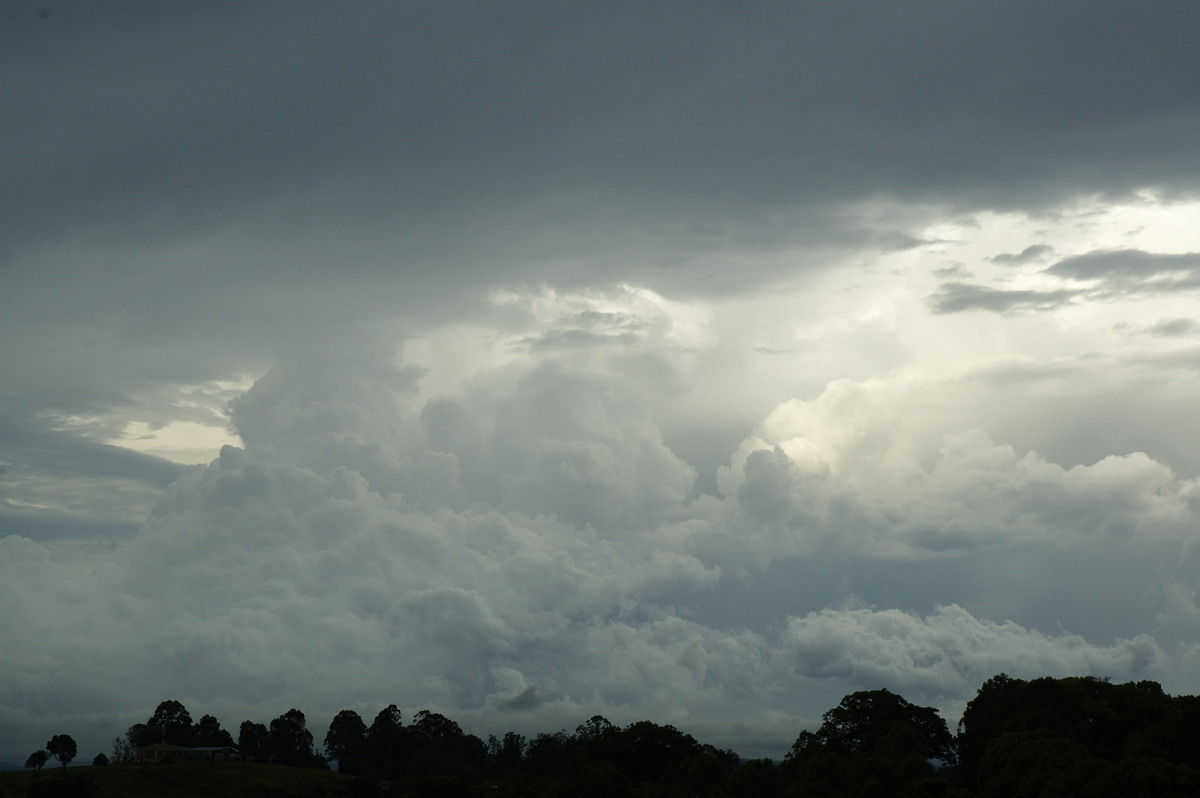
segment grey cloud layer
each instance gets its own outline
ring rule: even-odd
[[[4,538],[5,639],[40,640],[36,647],[6,648],[0,701],[11,720],[3,745],[44,732],[37,713],[63,721],[81,701],[102,713],[133,717],[166,694],[239,713],[301,703],[317,719],[346,706],[434,706],[487,730],[557,728],[599,711],[623,722],[647,716],[690,722],[779,754],[804,718],[812,718],[855,685],[870,681],[952,709],[996,670],[1023,674],[1093,672],[1120,678],[1189,678],[1176,671],[1177,657],[1200,621],[1194,602],[1196,555],[1187,542],[1200,517],[1200,488],[1142,454],[1067,469],[994,443],[979,431],[945,437],[927,464],[899,418],[853,412],[866,404],[914,401],[864,385],[836,384],[815,402],[783,404],[721,471],[719,495],[687,499],[695,471],[665,447],[655,419],[616,375],[580,374],[552,361],[479,379],[463,397],[414,404],[415,373],[381,354],[348,358],[309,357],[279,365],[233,406],[233,420],[248,444],[184,475],[168,489],[140,534],[88,575],[21,536]],[[753,623],[720,623],[705,610],[748,586],[760,609]],[[887,609],[890,588],[925,586],[903,603],[927,610]],[[782,573],[782,589],[760,593],[753,580]],[[841,581],[802,578],[817,563]]]
[[[971,310],[985,310],[1002,313],[1021,312],[1032,312],[1053,310],[1068,304],[1082,292],[1066,289],[1050,291],[999,289],[959,282],[949,282],[941,285],[937,293],[929,298],[930,309],[937,313],[953,313]]]
[[[0,83],[4,117],[15,121],[1,160],[2,369],[15,392],[5,395],[4,417],[51,436],[56,426],[34,410],[70,416],[110,413],[137,391],[263,371],[280,353],[323,338],[353,335],[360,324],[405,318],[407,335],[436,320],[473,317],[490,287],[547,283],[567,287],[634,281],[673,296],[726,297],[832,266],[829,250],[910,246],[907,230],[877,230],[842,213],[842,204],[882,195],[965,208],[1036,207],[1091,192],[1119,194],[1151,184],[1164,191],[1195,192],[1198,79],[1190,35],[1200,13],[1192,3],[931,3],[901,8],[861,3],[605,5],[567,10],[552,2],[514,5],[364,2],[349,11],[319,3],[207,4],[200,10],[140,2],[38,4],[14,1],[0,8],[6,79]],[[1013,297],[974,287],[956,287],[935,308],[1055,306],[1064,295]],[[809,254],[763,265],[744,255],[799,243]]]
[[[1194,191],[1200,169],[1191,142],[1200,90],[1189,34],[1199,20],[1191,3],[934,3],[900,8],[854,3],[729,6],[621,3],[568,11],[554,4],[465,4],[448,13],[437,3],[361,3],[351,12],[318,4],[207,5],[204,10],[64,3],[43,21],[31,4],[6,4],[7,104],[23,130],[4,179],[16,201],[5,215],[11,248],[98,226],[116,235],[203,226],[279,200],[293,225],[315,211],[357,226],[374,211],[411,234],[429,226],[472,225],[482,211],[539,194],[584,191],[638,205],[712,207],[725,214],[749,206],[842,200],[876,192],[990,204],[1156,185]],[[87,138],[63,134],[84,127]]]
[[[1047,274],[1075,281],[1098,281],[1098,291],[1121,295],[1140,295],[1173,292],[1200,288],[1200,253],[1165,254],[1144,252],[1139,250],[1110,250],[1090,253],[1062,260],[1045,270]]]
[[[1041,274],[1057,278],[1075,286],[1054,290],[1001,289],[961,282],[945,282],[927,301],[934,313],[953,313],[971,310],[985,310],[1002,313],[1052,311],[1078,300],[1109,300],[1193,292],[1200,288],[1200,253],[1152,253],[1134,249],[1097,251],[1064,259],[1043,270]],[[1030,247],[1008,262],[1025,262],[1027,254],[1038,247]]]
[[[846,349],[806,305],[845,307],[833,294],[794,295],[777,339],[696,342],[759,319],[750,307],[676,337],[681,318],[629,301],[571,305],[530,322],[539,293],[657,291],[662,301],[742,301],[921,245],[930,218],[992,208],[1036,213],[1084,195],[1121,196],[1148,186],[1166,198],[1200,191],[1200,76],[1194,47],[1200,9],[1194,2],[656,3],[380,3],[0,3],[1,113],[11,123],[0,160],[0,428],[4,510],[0,543],[0,641],[0,711],[0,755],[66,730],[97,749],[168,696],[234,723],[302,706],[316,726],[344,706],[368,714],[389,703],[442,709],[476,732],[570,728],[596,711],[623,722],[652,716],[749,754],[774,755],[848,690],[886,686],[951,710],[994,671],[1162,678],[1173,691],[1196,691],[1198,450],[1182,431],[1194,425],[1198,353],[1193,348],[969,365],[940,378],[917,378],[886,301]],[[1033,289],[973,284],[975,264],[941,272],[934,323],[971,308],[1013,315],[1111,298],[1186,295],[1200,283],[1197,256],[1125,250],[1060,259]],[[246,375],[262,377],[228,406],[243,445],[192,469],[113,447],[127,420],[225,425],[217,411]],[[395,362],[394,342],[457,324],[505,357],[458,364],[454,347],[428,358],[464,383],[427,397],[428,373]],[[751,351],[791,356],[807,345],[828,347],[802,390],[776,396]],[[992,260],[1014,275],[1049,261],[1048,245],[1013,242]],[[754,412],[708,396],[682,401],[708,367],[709,391],[753,397]],[[1181,309],[1146,330],[1182,341],[1196,326]],[[879,200],[907,210],[872,217]],[[524,300],[488,301],[500,289]]]

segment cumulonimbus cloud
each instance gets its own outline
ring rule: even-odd
[[[754,727],[756,715],[779,735],[779,711],[810,718],[856,684],[888,685],[950,706],[992,673],[1096,673],[1129,679],[1173,672],[1168,644],[1146,633],[1063,632],[1054,583],[1032,581],[1021,602],[1004,601],[996,572],[1036,572],[1036,563],[1086,562],[1070,593],[1081,603],[1125,591],[1091,581],[1134,577],[1129,589],[1144,593],[1190,583],[1188,536],[1200,515],[1196,486],[1141,454],[1068,469],[992,441],[980,431],[941,436],[931,450],[903,420],[912,395],[885,384],[836,383],[815,401],[783,404],[728,462],[716,496],[690,496],[694,470],[666,448],[651,412],[618,385],[599,384],[552,362],[478,382],[461,396],[414,403],[414,373],[381,356],[364,361],[309,359],[271,372],[234,404],[232,418],[246,436],[245,448],[228,447],[209,465],[192,468],[167,490],[142,532],[89,574],[21,538],[6,538],[6,632],[40,642],[20,652],[6,649],[8,679],[0,703],[30,713],[29,693],[40,680],[68,678],[61,664],[37,677],[39,663],[85,645],[96,668],[75,691],[112,695],[133,681],[128,701],[146,703],[176,694],[226,707],[302,703],[313,716],[386,703],[436,707],[497,730],[508,724],[529,730],[599,711],[620,720],[653,713],[676,722]],[[803,584],[757,597],[753,586],[740,599],[761,602],[761,625],[707,623],[704,607],[739,583],[819,557],[847,581],[840,592]],[[939,606],[929,611],[863,604],[880,569],[885,563],[893,589]],[[68,622],[37,635],[29,624],[57,614]],[[63,711],[63,700],[47,689],[40,700]],[[919,572],[926,584],[904,587]]]

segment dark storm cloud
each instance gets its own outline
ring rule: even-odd
[[[1200,253],[1164,254],[1129,249],[1097,251],[1062,260],[1045,270],[1046,274],[1078,282],[1097,281],[1097,292],[1119,295],[1167,294],[1179,291],[1200,289]]]
[[[953,313],[971,310],[986,310],[999,313],[1034,312],[1052,311],[1078,300],[1111,300],[1127,297],[1140,297],[1200,290],[1200,253],[1164,254],[1128,249],[1096,251],[1064,259],[1042,271],[1046,275],[1073,283],[1079,287],[1042,291],[1038,290],[1000,289],[960,282],[945,282],[926,302],[934,313]],[[1007,262],[1020,263],[1039,257],[1046,248],[1030,247]],[[1189,328],[1176,325],[1154,330],[1155,334],[1183,334]],[[1032,249],[1042,250],[1027,257]]]
[[[90,476],[109,475],[136,480],[162,488],[179,477],[185,467],[175,463],[142,454],[117,446],[98,443],[76,432],[59,431],[43,427],[34,420],[27,419],[22,423],[0,416],[0,438],[5,441],[3,458],[12,463],[36,463],[40,468],[67,476]]]
[[[47,419],[27,416],[15,418],[0,412],[0,455],[6,468],[0,473],[0,535],[19,534],[35,540],[130,537],[140,526],[160,492],[184,472],[185,466],[113,445],[99,443],[76,431],[55,430]]]
[[[180,8],[144,3],[61,3],[42,21],[31,3],[5,4],[5,116],[19,120],[5,164],[9,253],[82,229],[119,237],[204,228],[269,203],[293,227],[315,214],[428,234],[476,223],[485,210],[565,191],[587,191],[591,206],[652,204],[667,214],[689,208],[725,213],[750,207],[849,199],[877,192],[990,207],[1053,200],[1080,192],[1122,192],[1145,184],[1195,191],[1200,163],[1191,135],[1200,120],[1200,83],[1191,34],[1200,24],[1200,8],[1191,3],[928,3],[917,6],[851,3],[753,4],[471,4],[369,2],[347,7],[313,3],[219,4]]]
[[[984,310],[1001,313],[1035,312],[1053,310],[1071,303],[1081,292],[1070,290],[1049,291],[996,289],[984,286],[958,282],[949,282],[941,285],[938,292],[928,298],[928,305],[934,313],[945,314],[976,310]]]

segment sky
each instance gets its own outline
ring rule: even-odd
[[[87,760],[168,698],[235,728],[300,707],[319,741],[338,710],[434,709],[478,735],[568,730],[597,713],[620,725],[649,718],[747,756],[777,756],[851,691],[888,688],[954,722],[986,678],[1085,675],[1160,682],[1170,694],[1200,693],[1200,479],[1200,4],[1185,0],[831,2],[87,2],[4,0],[0,23],[0,760],[20,762],[54,733],[71,733]]]

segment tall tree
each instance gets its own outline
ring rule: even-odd
[[[408,728],[414,751],[428,746],[446,753],[454,753],[465,758],[471,767],[478,768],[484,766],[487,760],[487,745],[475,735],[465,734],[457,722],[443,715],[423,709],[415,715]]]
[[[703,748],[693,737],[669,725],[659,725],[649,721],[639,721],[608,735],[602,750],[607,751],[611,762],[619,770],[634,780],[643,781],[653,779],[680,765],[683,761],[703,754]]]
[[[538,733],[527,743],[524,760],[526,768],[536,775],[557,776],[566,772],[575,752],[576,740],[562,731],[551,733]]]
[[[197,746],[234,746],[234,741],[229,732],[221,728],[219,721],[214,716],[205,714],[194,727],[193,744]]]
[[[56,759],[60,761],[64,770],[69,762],[77,755],[77,745],[73,738],[65,734],[55,735],[46,743],[45,750]]]
[[[293,708],[282,715],[272,720],[269,726],[265,747],[267,755],[280,764],[305,767],[317,764],[318,758],[313,748],[313,735],[307,730],[305,716],[300,710]]]
[[[885,689],[856,692],[845,697],[837,706],[824,714],[822,725],[816,733],[802,733],[794,743],[788,757],[802,756],[808,748],[838,753],[854,753],[871,754],[898,722],[910,726],[916,733],[916,739],[924,758],[953,763],[956,757],[954,741],[945,723],[934,708],[913,705],[900,696]]]
[[[126,737],[117,736],[113,738],[112,745],[112,762],[128,762],[133,760],[134,748]]]
[[[527,745],[526,737],[511,731],[505,734],[502,740],[496,741],[495,745],[489,745],[489,752],[493,765],[504,770],[515,769],[521,765]]]
[[[163,742],[162,729],[158,727],[151,727],[144,723],[138,723],[129,727],[125,734],[126,739],[132,751],[136,750],[149,745]]]
[[[338,772],[350,774],[360,773],[365,752],[367,728],[361,717],[352,710],[346,709],[339,712],[334,718],[324,739],[324,751],[327,758],[338,762]]]
[[[420,739],[425,745],[442,746],[462,738],[464,733],[456,722],[443,715],[427,710],[421,710],[415,716],[413,721],[409,726],[409,731]]]
[[[402,714],[395,704],[391,704],[376,715],[366,734],[366,757],[374,768],[382,768],[389,765],[401,764],[409,752],[408,733],[402,722]]]
[[[183,746],[192,744],[193,728],[192,718],[182,703],[174,700],[168,700],[160,703],[146,725],[151,728],[161,730],[162,741],[169,744]]]
[[[818,732],[802,731],[786,756],[780,775],[796,782],[801,795],[923,795],[944,792],[946,786],[931,763],[936,759],[949,766],[955,762],[954,741],[942,719],[933,708],[917,706],[886,690],[856,692],[845,697],[837,707],[826,712]]]
[[[255,761],[264,759],[267,755],[265,751],[268,733],[267,726],[247,720],[240,723],[238,743],[240,757],[246,761]]]
[[[600,715],[595,715],[575,728],[575,736],[578,741],[589,743],[595,743],[620,731],[606,718]]]

